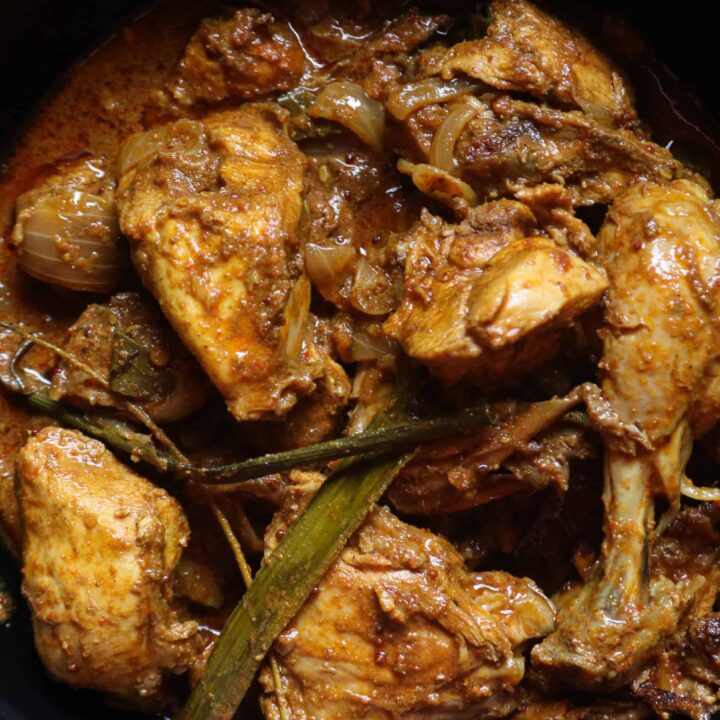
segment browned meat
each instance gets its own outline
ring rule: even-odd
[[[465,377],[483,386],[513,382],[545,361],[559,349],[560,330],[571,325],[578,316],[598,301],[606,286],[605,276],[570,251],[559,247],[537,230],[535,218],[526,206],[512,201],[501,201],[476,207],[460,225],[450,225],[426,212],[402,245],[407,248],[402,302],[398,310],[385,324],[387,334],[400,342],[407,354],[420,360],[442,379],[453,382]]]
[[[409,463],[402,469],[390,488],[389,499],[400,512],[415,514],[436,514],[468,509],[520,491],[535,491],[552,484],[561,490],[567,490],[569,462],[572,458],[586,458],[593,455],[593,444],[586,430],[580,426],[561,422],[562,416],[581,402],[581,394],[574,392],[568,396],[523,407],[510,403],[494,407],[499,419],[496,423],[473,434],[452,440],[440,440],[422,446]]]
[[[253,8],[244,8],[236,11],[230,18],[214,18],[204,20],[188,44],[167,90],[170,99],[184,109],[199,103],[210,104],[227,100],[244,101],[260,99],[277,92],[287,91],[296,85],[305,70],[306,62],[302,47],[288,22],[275,20],[272,15]]]
[[[399,80],[401,73],[409,64],[409,56],[419,46],[448,24],[450,18],[446,15],[427,15],[414,8],[394,18],[386,18],[382,9],[376,7],[374,12],[368,13],[363,17],[348,15],[337,17],[326,17],[316,22],[308,23],[306,18],[297,17],[305,47],[322,66],[312,74],[308,84],[321,87],[330,79],[347,79],[362,83],[370,96],[380,99],[388,82]]]
[[[655,717],[650,709],[642,703],[623,700],[601,700],[591,705],[582,706],[567,700],[546,700],[537,702],[533,702],[525,709],[512,716],[516,720],[648,720]]]
[[[550,182],[564,184],[575,206],[607,203],[639,179],[672,179],[689,173],[666,150],[630,131],[609,129],[579,111],[565,112],[502,96],[486,96],[483,100],[473,99],[476,111],[467,124],[454,147],[455,172],[473,188],[480,198],[511,195],[524,188]],[[416,112],[406,123],[419,157],[429,157],[432,150],[431,143],[448,143],[442,123],[446,115],[431,107]],[[464,108],[462,100],[449,107],[450,116]]]
[[[653,499],[662,496],[674,510],[679,506],[681,486],[692,440],[689,421],[693,403],[703,394],[706,369],[718,355],[714,329],[719,310],[720,231],[711,202],[703,188],[687,180],[669,184],[643,183],[632,188],[615,202],[599,235],[599,252],[610,278],[603,333],[603,392],[624,423],[635,423],[643,436],[641,442],[614,437],[606,437],[605,481],[606,533],[601,564],[587,584],[560,607],[558,630],[532,651],[534,663],[581,687],[617,687],[627,682],[648,660],[662,651],[664,641],[673,633],[681,613],[697,588],[691,576],[667,577],[648,561],[655,524]]]
[[[648,702],[659,716],[675,715],[701,720],[710,720],[716,716],[720,701],[720,613],[710,613],[693,621],[688,629],[674,637],[670,647],[659,659],[649,672],[643,674],[635,684],[635,694]]]
[[[300,400],[280,422],[273,420],[247,425],[246,432],[259,452],[274,452],[305,446],[325,440],[337,435],[342,428],[346,409],[350,400],[351,383],[343,367],[334,361],[324,349],[314,346],[312,361],[322,368],[323,375],[316,382],[315,390]]]
[[[56,677],[76,687],[99,689],[139,702],[151,701],[160,691],[164,675],[186,671],[199,648],[196,622],[181,622],[172,606],[172,574],[188,538],[188,524],[178,503],[165,492],[127,469],[100,443],[72,430],[48,427],[29,440],[20,454],[18,492],[23,522],[23,591],[31,606],[36,647],[46,667]]]
[[[226,400],[231,413],[240,421],[285,415],[301,395],[311,392],[320,369],[312,361],[312,349],[306,341],[310,295],[309,282],[296,271],[296,230],[301,212],[304,159],[287,135],[285,114],[274,106],[258,105],[210,116],[201,122],[182,120],[126,141],[120,156],[121,175],[118,197],[122,229],[131,240],[134,263],[143,281],[158,300],[163,311],[187,347],[192,351]]]
[[[717,505],[706,505],[682,511],[655,544],[652,557],[660,571],[677,582],[684,577],[693,578],[696,587],[690,606],[683,615],[680,625],[660,657],[637,678],[633,685],[635,694],[649,702],[658,714],[674,712],[699,720],[709,720],[715,713],[720,702],[720,614],[713,612],[720,592],[720,569],[717,564],[720,557],[720,511]]]
[[[197,364],[177,338],[151,299],[136,293],[125,293],[114,296],[106,305],[89,305],[70,329],[64,350],[106,380],[110,388],[104,387],[66,359],[60,359],[52,380],[53,395],[86,406],[100,406],[126,409],[123,400],[139,403],[154,420],[161,423],[179,420],[201,407],[209,395],[209,387]]]
[[[600,122],[621,126],[632,125],[636,120],[631,91],[621,73],[577,31],[556,18],[549,16],[527,0],[495,0],[491,5],[492,21],[485,37],[461,43],[452,47],[441,57],[434,57],[429,70],[447,80],[461,72],[499,90],[530,94],[542,100],[548,100],[568,109],[580,109]]]
[[[447,541],[401,522],[380,507],[372,512],[302,610],[274,644],[290,719],[339,720],[374,717],[391,719],[427,717],[442,719],[506,716],[515,706],[514,690],[524,675],[522,649],[527,640],[544,635],[553,627],[553,607],[532,582],[500,572],[467,573],[458,554]],[[262,701],[266,717],[275,720],[280,717],[269,668],[260,677],[267,694]]]
[[[672,433],[704,390],[700,383],[710,362],[716,358],[713,320],[720,298],[715,287],[720,239],[720,231],[715,208],[705,190],[691,182],[679,181],[668,185],[640,184],[614,203],[598,239],[600,252],[612,283],[606,311],[606,328],[603,332],[605,352],[602,365],[604,376],[603,392],[624,421],[636,423],[648,436],[652,446],[657,447]]]

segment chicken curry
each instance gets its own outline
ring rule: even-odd
[[[270,720],[652,717],[674,713],[708,719],[720,705],[720,487],[714,487],[720,414],[720,206],[705,175],[654,139],[624,69],[568,18],[525,0],[414,8],[405,4],[304,2],[232,7],[186,1],[151,10],[76,68],[30,126],[0,182],[1,243],[0,404],[0,528],[20,566],[38,654],[51,676],[76,688],[102,691],[127,708],[185,718],[263,717]]]

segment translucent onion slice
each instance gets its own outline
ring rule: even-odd
[[[684,477],[681,484],[681,492],[684,496],[700,502],[720,502],[720,488],[706,487],[701,487],[695,486],[693,482],[688,478]]]
[[[39,280],[74,290],[103,293],[112,291],[120,280],[126,265],[126,258],[121,244],[117,213],[113,200],[79,191],[75,191],[60,195],[50,195],[39,198],[23,223],[19,247],[19,265],[25,272]]]
[[[432,104],[440,103],[457,98],[465,94],[472,93],[478,86],[464,79],[454,79],[450,81],[444,81],[438,78],[428,78],[404,86],[389,95],[386,105],[389,112],[398,120],[404,120],[421,107]]]
[[[165,399],[146,405],[147,412],[155,422],[162,424],[175,422],[188,416],[200,408],[205,403],[208,393],[208,387],[200,380],[195,372],[184,372],[180,369],[172,371],[176,381],[172,391]]]
[[[309,115],[314,118],[322,118],[336,122],[344,126],[372,148],[378,150],[382,149],[385,126],[385,116],[383,104],[369,97],[360,85],[346,80],[339,80],[326,85],[308,111]]]
[[[462,132],[470,120],[485,109],[475,97],[467,97],[464,102],[460,103],[453,108],[435,133],[431,147],[429,159],[430,164],[451,174],[455,166],[454,154],[455,146]]]
[[[165,139],[165,134],[162,128],[149,131],[134,134],[127,138],[120,148],[117,159],[117,168],[118,176],[121,176],[134,167],[146,161],[155,155]]]
[[[410,177],[417,188],[422,192],[453,208],[457,208],[460,203],[472,207],[478,204],[478,198],[472,187],[462,180],[440,169],[428,164],[414,164],[401,158],[397,164],[398,171]]]
[[[327,300],[342,285],[354,262],[356,254],[352,244],[334,244],[326,246],[312,243],[307,243],[304,249],[306,271],[312,282],[319,291]]]
[[[301,362],[308,328],[309,312],[311,297],[311,287],[310,282],[306,276],[302,275],[297,280],[290,291],[284,312],[284,323],[281,332],[286,351],[287,357],[290,362]]]
[[[357,265],[352,287],[351,300],[354,307],[369,315],[384,315],[395,310],[396,300],[393,284],[386,272],[368,262],[365,258],[361,258]]]
[[[351,356],[353,361],[358,362],[376,360],[385,357],[391,357],[395,354],[396,343],[387,337],[377,328],[378,332],[373,333],[364,328],[360,327],[354,331],[352,339]]]

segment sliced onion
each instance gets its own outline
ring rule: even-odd
[[[352,287],[351,300],[354,307],[369,315],[383,315],[393,311],[396,304],[395,292],[390,277],[381,269],[368,262],[365,258],[361,258],[357,265]]]
[[[361,327],[355,330],[352,339],[351,356],[353,361],[359,362],[364,361],[375,360],[385,357],[392,356],[395,352],[397,345],[394,341],[387,337],[381,332],[380,328],[376,328],[376,332],[371,332],[367,329]]]
[[[681,485],[681,492],[684,496],[697,501],[704,502],[720,502],[720,488],[699,487],[694,485],[690,479],[686,477],[683,477]]]
[[[209,390],[204,378],[200,378],[198,373],[192,371],[184,372],[184,368],[177,369],[172,368],[175,381],[174,387],[168,396],[158,401],[150,403],[145,406],[148,413],[155,422],[163,424],[176,422],[190,415],[204,405],[209,394]]]
[[[312,243],[307,243],[304,249],[306,270],[312,282],[324,296],[333,293],[343,282],[355,259],[355,248],[350,244],[334,244],[326,246]]]
[[[122,145],[118,154],[117,161],[117,168],[118,176],[123,175],[129,170],[154,156],[163,142],[165,134],[162,128],[158,128],[147,132],[137,133],[130,136]]]
[[[478,198],[472,187],[462,180],[440,169],[428,164],[413,164],[401,158],[397,164],[398,171],[410,177],[417,188],[422,192],[453,208],[460,202],[468,206],[474,206],[478,204]]]
[[[402,121],[418,109],[427,105],[444,102],[474,91],[478,85],[463,79],[454,79],[450,81],[444,81],[438,78],[428,78],[402,87],[389,95],[386,105],[389,112],[397,119]]]
[[[432,142],[429,159],[430,164],[443,170],[451,173],[455,167],[454,152],[457,141],[469,121],[483,110],[483,107],[475,97],[468,97],[464,102],[457,105],[450,112],[436,132]]]
[[[304,347],[308,325],[309,312],[311,297],[311,286],[307,277],[303,275],[298,278],[290,292],[284,312],[284,323],[282,331],[287,357],[291,362],[299,361]]]
[[[19,264],[23,270],[37,279],[73,290],[104,293],[112,291],[122,276],[127,261],[120,240],[120,232],[114,200],[79,191],[71,191],[65,194],[43,196],[38,199],[23,219],[21,231],[15,235],[19,246]]]
[[[360,85],[346,80],[339,80],[325,86],[308,112],[311,117],[328,119],[341,124],[355,134],[364,142],[376,150],[382,149],[385,124],[385,117],[383,105],[379,102],[369,97]]]

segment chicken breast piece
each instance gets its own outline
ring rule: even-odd
[[[530,94],[542,100],[550,100],[568,109],[580,109],[602,122],[623,126],[632,125],[637,119],[630,88],[624,77],[607,59],[576,30],[525,0],[495,0],[491,5],[492,20],[485,37],[460,43],[450,48],[442,59],[432,69],[446,80],[463,73],[499,90]]]
[[[558,350],[558,330],[571,325],[573,320],[598,301],[607,286],[605,275],[568,250],[541,236],[532,213],[522,204],[511,201],[500,201],[475,208],[459,226],[449,225],[426,212],[408,237],[402,302],[398,310],[385,324],[387,334],[401,343],[406,353],[426,364],[438,376],[452,383],[464,377],[485,386],[514,381],[546,360]]]
[[[448,542],[430,533],[401,522],[385,509],[377,508],[372,512],[313,595],[275,643],[275,653],[280,669],[284,699],[293,720],[329,720],[422,718],[445,719],[506,716],[515,706],[513,691],[524,675],[523,646],[529,639],[544,635],[553,628],[553,606],[530,580],[515,578],[503,572],[468,573],[461,558]],[[276,720],[280,717],[277,697],[272,692],[272,675],[267,668],[260,677],[267,693],[261,702],[267,719]]]
[[[73,430],[47,427],[29,440],[20,453],[18,464],[18,491],[23,527],[23,592],[31,606],[36,648],[45,666],[55,677],[75,687],[98,689],[136,701],[148,700],[159,693],[164,674],[185,672],[201,646],[195,622],[181,622],[172,607],[172,574],[188,538],[188,524],[178,503],[162,490],[127,469],[101,443]]]
[[[304,165],[303,156],[287,136],[286,114],[275,106],[258,105],[208,116],[202,121],[181,120],[127,140],[119,157],[120,180],[118,198],[122,230],[131,240],[133,260],[141,277],[186,346],[191,350],[226,400],[230,410],[239,421],[284,415],[296,402],[298,395],[313,391],[314,363],[307,362],[305,341],[309,306],[310,284],[295,271],[296,231],[301,209]]]

